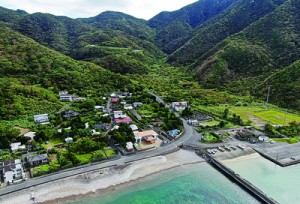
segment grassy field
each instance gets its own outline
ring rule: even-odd
[[[91,154],[86,154],[76,155],[76,157],[79,161],[80,159],[80,163],[88,163],[92,161],[92,154],[90,153]]]
[[[220,106],[198,106],[195,108],[202,112],[210,113],[214,115],[221,116],[226,108],[228,108],[232,114],[233,113],[234,113],[241,116],[242,119],[246,121],[248,120],[252,121],[254,125],[262,125],[267,123],[271,123],[275,125],[287,125],[291,122],[296,121],[296,122],[300,122],[300,116],[295,114],[290,113],[280,110],[275,107],[265,108],[261,105],[261,106],[258,105],[240,106],[218,105]]]
[[[300,135],[299,137],[289,138],[272,138],[274,141],[279,142],[286,142],[292,144],[298,143],[300,140]]]
[[[300,116],[295,114],[287,113],[283,111],[275,109],[266,109],[261,107],[255,106],[249,106],[251,107],[245,106],[247,107],[229,107],[230,111],[239,115],[245,120],[249,120],[256,124],[265,123],[271,123],[275,125],[287,125],[291,122],[296,121],[296,122],[300,122]]]
[[[33,173],[34,175],[38,173],[39,172],[47,172],[49,169],[49,165],[47,164],[43,165],[41,165],[37,167],[36,166],[33,170]]]
[[[87,154],[76,154],[76,158],[81,161],[79,162],[83,164],[87,163],[92,162],[93,158],[93,153],[89,153]],[[109,149],[107,148],[103,150],[103,153],[104,151],[107,157],[113,156],[115,155],[115,151],[114,153],[113,149]],[[100,151],[102,150],[97,150]],[[104,157],[104,154],[103,155]]]
[[[108,148],[104,150],[106,154],[108,157],[116,155],[113,149],[109,148]]]
[[[214,126],[219,125],[220,122],[215,120],[210,121],[202,122],[201,121],[200,125],[205,126]]]
[[[65,143],[61,140],[59,139],[54,139],[49,141],[48,140],[48,144],[42,144],[42,146],[46,149],[52,149],[54,146]]]

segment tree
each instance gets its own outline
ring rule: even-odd
[[[94,110],[96,103],[93,99],[88,99],[85,101],[81,102],[80,107],[81,108],[83,108],[87,110]]]
[[[226,124],[224,121],[222,121],[219,123],[219,127],[224,128]]]
[[[230,109],[226,108],[223,113],[223,114],[222,118],[227,119],[229,115],[229,110]]]
[[[62,167],[68,164],[68,161],[61,152],[59,152],[57,153],[57,157],[56,157],[58,162],[60,166],[61,167]]]
[[[0,124],[0,149],[9,149],[10,147],[10,143],[17,138],[20,133],[20,131],[14,128],[13,128],[6,126]]]
[[[183,117],[188,117],[192,115],[193,113],[190,109],[189,107],[188,107],[184,109],[181,114]]]

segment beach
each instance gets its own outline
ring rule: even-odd
[[[66,200],[71,200],[77,197],[83,197],[81,196],[92,194],[99,190],[104,190],[114,186],[130,182],[150,175],[156,173],[179,166],[196,163],[205,162],[204,160],[191,151],[180,150],[164,156],[158,156],[137,161],[130,163],[97,170],[73,176],[32,187],[3,196],[0,199],[0,203],[7,204],[14,204],[20,203],[24,204],[41,203],[60,203]]]

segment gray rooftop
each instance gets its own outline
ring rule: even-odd
[[[30,157],[28,158],[28,162],[32,162],[39,161],[47,159],[49,159],[48,155],[45,153],[46,154],[41,154],[36,156]]]

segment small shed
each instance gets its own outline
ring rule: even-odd
[[[259,141],[264,142],[268,142],[269,141],[269,137],[265,136],[259,136],[258,139]]]
[[[36,134],[36,132],[29,132],[25,134],[24,133],[24,137],[27,137],[31,139],[29,140],[33,140]]]
[[[133,151],[134,150],[133,143],[131,142],[127,142],[126,145],[126,149],[129,151]]]
[[[73,142],[73,138],[69,137],[67,137],[66,139],[65,137],[65,142],[68,143],[69,143]]]

